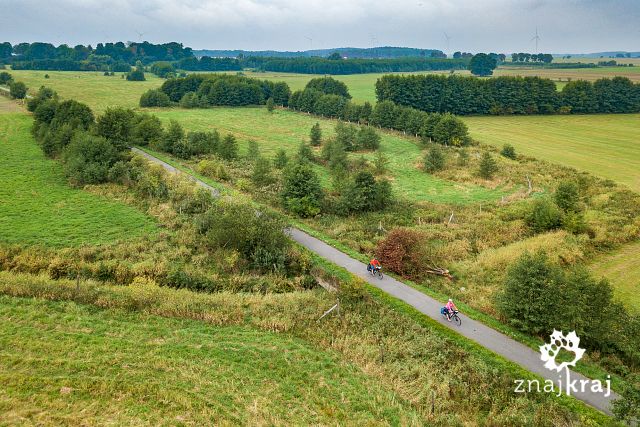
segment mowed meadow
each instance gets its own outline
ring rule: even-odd
[[[61,163],[46,158],[30,134],[32,118],[23,112],[12,112],[16,104],[0,96],[0,203],[2,214],[0,218],[0,242],[60,247],[87,244],[99,244],[154,233],[156,229],[154,221],[133,207],[95,195],[81,189],[70,188],[63,174]]]
[[[299,424],[331,424],[336,421],[349,424],[396,424],[412,413],[412,409],[378,380],[366,375],[354,365],[344,362],[336,352],[321,350],[298,338],[242,326],[217,327],[197,321],[162,317],[118,310],[103,310],[70,302],[57,302],[0,296],[0,320],[4,326],[0,339],[1,356],[0,375],[3,391],[0,395],[0,411],[3,424],[21,424],[27,419],[39,425],[106,425],[204,425],[211,424],[274,425],[290,423]]]

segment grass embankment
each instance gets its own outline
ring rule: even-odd
[[[301,340],[288,335],[266,332],[244,326],[217,327],[193,320],[173,319],[119,310],[103,310],[70,302],[56,302],[0,296],[0,317],[2,326],[0,376],[3,387],[0,397],[0,411],[5,422],[18,423],[30,420],[38,424],[194,424],[328,424],[335,422],[354,424],[393,424],[405,420],[404,415],[411,412],[396,395],[352,365],[343,362],[333,351],[320,351]]]
[[[60,163],[46,158],[31,136],[29,131],[33,118],[23,113],[0,113],[0,242],[9,243],[53,246],[57,247],[87,244],[99,244],[136,237],[155,232],[154,222],[135,208],[69,186],[63,174]]]
[[[51,300],[68,300],[109,309],[124,309],[144,314],[203,321],[216,326],[247,327],[278,333],[277,346],[289,336],[300,338],[325,352],[336,351],[347,361],[356,365],[368,376],[385,384],[399,395],[389,405],[382,392],[377,402],[371,402],[377,422],[403,425],[416,424],[483,424],[490,420],[495,425],[572,425],[579,423],[608,424],[612,421],[580,402],[564,397],[560,399],[541,393],[518,395],[513,393],[513,378],[529,378],[529,373],[454,334],[422,315],[417,315],[403,304],[394,300],[385,300],[385,295],[362,296],[356,288],[342,295],[340,315],[332,314],[318,323],[318,316],[335,301],[328,293],[312,291],[261,295],[220,293],[202,294],[142,284],[127,286],[100,286],[93,282],[83,282],[77,292],[73,281],[63,280],[53,281],[43,277],[0,272],[0,293],[13,296],[29,296]],[[191,390],[191,394],[183,400],[187,406],[197,396],[198,390]],[[358,413],[368,415],[368,407],[364,401]],[[287,406],[287,411],[297,414],[296,404]],[[326,418],[341,423],[330,410]],[[340,404],[347,405],[348,394],[342,394]],[[375,398],[376,394],[369,390],[367,398]],[[155,344],[155,336],[144,343]],[[325,387],[315,391],[324,395]],[[415,412],[406,409],[408,402]],[[174,373],[179,367],[171,365]]]
[[[518,152],[568,166],[625,184],[635,191],[640,191],[640,114],[630,114],[628,115],[514,116],[468,117],[464,119],[469,127],[470,133],[477,140],[500,147],[507,143],[513,145]]]
[[[206,130],[217,129],[223,133],[233,133],[238,139],[241,152],[245,151],[247,141],[252,139],[258,142],[262,154],[272,157],[278,149],[284,148],[290,156],[295,155],[302,140],[308,141],[310,128],[318,121],[321,125],[324,139],[333,136],[336,121],[320,118],[286,110],[277,110],[271,114],[264,108],[220,108],[191,110],[179,109],[152,110],[153,113],[165,121],[172,119],[178,121],[188,130]],[[466,203],[498,200],[504,192],[499,189],[491,189],[475,185],[460,184],[442,179],[426,173],[420,169],[423,153],[417,142],[388,132],[381,132],[382,140],[380,150],[389,160],[388,169],[396,194],[413,201],[428,201],[444,203]],[[327,186],[330,184],[328,170],[318,165],[317,170]],[[353,159],[363,155],[373,161],[373,153],[353,153]]]
[[[611,253],[603,254],[597,257],[589,264],[589,268],[595,276],[605,276],[613,284],[617,296],[625,305],[630,310],[636,313],[640,313],[640,266],[638,262],[638,256],[640,253],[640,242],[625,245]]]

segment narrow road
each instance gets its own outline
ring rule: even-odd
[[[507,336],[477,321],[464,317],[460,327],[445,320],[440,314],[442,303],[407,285],[387,275],[381,280],[372,276],[367,272],[365,264],[355,259],[298,229],[292,228],[289,232],[293,240],[325,259],[343,268],[374,286],[412,306],[417,310],[458,333],[503,357],[542,377],[553,381],[558,384],[558,372],[545,369],[539,353]],[[620,396],[612,392],[610,396],[605,397],[603,393],[593,393],[590,386],[584,391],[572,391],[571,395],[607,414],[611,415],[611,403]],[[171,173],[184,173],[163,161],[137,148],[131,148],[134,152],[141,155],[149,160],[162,166]],[[199,185],[210,190],[215,197],[219,195],[218,190],[192,176],[186,174]],[[580,386],[580,381],[589,379],[575,371],[570,371],[571,382],[576,381],[576,385]]]

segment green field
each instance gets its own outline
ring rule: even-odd
[[[589,264],[589,268],[595,276],[605,276],[614,286],[617,297],[630,309],[636,312],[640,313],[640,265],[638,265],[638,256],[640,253],[640,242],[625,245],[621,248],[613,252],[601,255]]]
[[[97,113],[104,111],[108,106],[121,106],[133,108],[138,106],[140,97],[148,89],[159,87],[164,80],[157,77],[150,73],[145,74],[147,81],[133,82],[120,78],[124,73],[118,73],[114,76],[105,76],[100,72],[65,72],[19,70],[11,72],[15,80],[24,82],[33,94],[43,85],[52,88],[57,91],[60,96],[66,99],[74,99],[86,103]],[[44,77],[49,74],[49,78]]]
[[[91,194],[85,191],[69,187],[59,162],[46,158],[29,133],[33,118],[23,113],[8,112],[2,113],[2,104],[10,102],[0,96],[0,243],[39,244],[59,247],[86,244],[99,244],[156,232],[154,222],[135,208]]]
[[[468,117],[464,119],[468,126],[472,137],[481,142],[501,147],[507,143],[513,145],[519,153],[525,154],[565,165],[625,184],[635,191],[640,191],[640,113],[629,115],[513,116]]]
[[[69,302],[56,302],[0,296],[0,409],[2,424],[67,425],[258,425],[399,424],[410,411],[397,396],[353,366],[343,362],[332,352],[319,351],[300,339],[238,326],[216,327],[196,321],[173,319],[114,310],[102,310]]]
[[[178,120],[188,130],[210,130],[215,128],[224,133],[230,132],[237,136],[241,151],[245,150],[246,144],[249,139],[257,141],[263,154],[271,156],[281,147],[291,155],[296,153],[302,140],[308,140],[310,127],[317,122],[321,123],[324,138],[331,136],[336,122],[332,120],[325,120],[299,113],[286,110],[276,110],[272,115],[264,108],[219,108],[193,110],[175,109],[152,110],[157,116],[166,121],[170,119]],[[503,193],[500,189],[490,189],[474,185],[463,185],[441,179],[425,173],[418,167],[423,155],[417,143],[392,133],[382,133],[381,152],[389,158],[388,167],[396,193],[412,200],[420,201],[424,200],[447,203],[465,203],[479,201],[498,200]],[[328,181],[328,171],[318,166],[318,172]]]

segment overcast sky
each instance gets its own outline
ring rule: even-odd
[[[571,53],[613,50],[640,51],[640,0],[266,0],[0,0],[0,42],[44,41],[56,44],[95,44],[100,41],[137,41],[141,39],[155,42],[179,41],[195,49],[300,50],[349,46],[366,47],[386,45],[446,49],[445,32],[450,36],[449,53],[458,50],[474,52],[489,51],[509,53],[515,51],[535,51],[535,43],[531,40],[538,26],[540,52]]]

